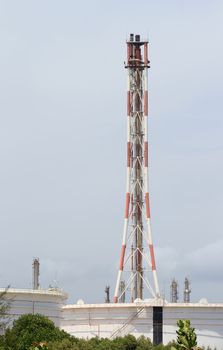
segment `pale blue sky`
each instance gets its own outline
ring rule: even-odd
[[[123,221],[125,185],[126,103],[125,41],[130,31],[149,38],[151,67],[149,74],[150,104],[149,137],[150,143],[150,180],[152,223],[159,281],[162,292],[169,298],[169,285],[172,277],[178,279],[182,299],[183,280],[186,275],[191,279],[192,299],[196,301],[205,296],[210,301],[223,301],[223,282],[222,277],[223,255],[222,221],[223,201],[223,137],[223,5],[222,1],[136,1],[127,0],[119,1],[70,1],[40,0],[0,1],[0,164],[0,235],[5,247],[0,256],[0,281],[2,286],[10,284],[14,287],[31,287],[31,258],[39,255],[41,264],[41,286],[46,287],[55,281],[70,294],[70,300],[75,301],[80,297],[89,302],[104,301],[104,286],[109,283],[113,291],[117,272]]]

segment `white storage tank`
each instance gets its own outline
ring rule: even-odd
[[[52,288],[47,290],[37,289],[15,289],[9,288],[6,293],[6,297],[10,302],[10,308],[9,312],[11,317],[11,323],[15,319],[24,314],[35,314],[39,313],[48,317],[54,322],[56,326],[60,326],[63,315],[62,312],[62,308],[67,300],[68,296],[64,291],[57,289]],[[4,289],[0,289],[0,294],[6,290]]]
[[[61,326],[64,330],[73,335],[80,338],[105,337],[112,339],[116,337],[131,334],[137,337],[143,335],[155,341],[159,338],[165,344],[176,338],[177,322],[180,319],[189,319],[192,325],[196,330],[199,345],[213,348],[215,347],[219,350],[223,350],[223,304],[209,304],[206,300],[202,300],[198,303],[169,303],[165,301],[149,300],[148,301],[132,303],[102,304],[84,304],[83,302],[71,305],[67,305],[63,307],[63,316]]]

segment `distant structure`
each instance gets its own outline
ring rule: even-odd
[[[173,303],[177,303],[178,299],[179,299],[178,288],[178,284],[176,280],[174,279],[173,278],[170,288],[171,294],[170,292],[171,302]]]
[[[120,297],[119,302],[121,303],[125,303],[125,281],[122,280],[120,283],[120,293],[119,291]]]
[[[39,283],[39,278],[40,270],[39,266],[40,268],[39,258],[34,258],[33,261],[33,289],[35,290],[39,289],[40,284]]]
[[[110,303],[110,286],[106,286],[105,289],[106,298],[105,299],[105,303]]]
[[[149,66],[148,53],[148,41],[142,41],[139,35],[130,34],[130,38],[127,42],[127,61],[125,66],[127,72],[127,163],[125,213],[124,226],[119,268],[114,296],[114,303],[121,302],[120,289],[120,285],[122,276],[125,272],[125,288],[122,294],[127,298],[127,292],[129,295],[129,301],[132,302],[136,299],[143,299],[143,292],[146,288],[155,299],[160,297],[155,260],[151,229],[148,181],[148,129],[147,125],[148,121],[148,70]],[[152,278],[149,277],[152,270]]]
[[[190,303],[190,294],[191,292],[190,287],[190,283],[187,277],[186,276],[184,283],[184,303]]]

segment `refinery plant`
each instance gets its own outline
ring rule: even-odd
[[[41,289],[39,278],[40,263],[38,258],[33,259],[33,284],[32,289],[26,290],[8,288],[7,295],[11,301],[10,312],[13,320],[26,313],[41,313],[53,320],[55,324],[69,333],[77,337],[89,338],[97,336],[112,339],[116,337],[131,334],[137,337],[143,335],[150,338],[156,344],[166,344],[175,338],[178,319],[189,319],[196,330],[198,341],[200,345],[215,347],[219,350],[223,350],[223,304],[210,304],[205,298],[196,303],[190,301],[191,288],[189,280],[186,276],[184,283],[184,301],[179,303],[179,284],[174,278],[170,285],[170,302],[161,296],[155,257],[155,248],[153,244],[150,216],[150,196],[148,178],[149,167],[148,128],[149,103],[148,92],[148,71],[150,64],[148,53],[149,41],[141,39],[140,35],[130,34],[127,44],[127,55],[125,66],[127,73],[127,146],[126,169],[126,188],[124,222],[119,267],[113,296],[110,295],[110,286],[105,287],[105,302],[100,304],[85,304],[83,300],[78,300],[76,304],[67,304],[68,295],[63,291],[57,288]]]

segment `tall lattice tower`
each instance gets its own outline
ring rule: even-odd
[[[143,299],[143,292],[145,287],[149,290],[151,295],[155,298],[159,298],[160,296],[151,231],[150,212],[148,181],[148,132],[147,128],[148,118],[148,70],[149,66],[148,53],[148,41],[141,41],[140,36],[136,35],[130,34],[130,38],[127,42],[127,61],[125,67],[128,73],[127,76],[127,165],[126,188],[126,197],[124,227],[119,269],[114,296],[114,303],[121,302],[123,293],[132,303],[136,298]],[[124,281],[125,288],[120,288]]]

